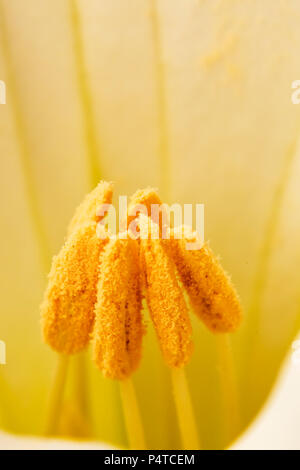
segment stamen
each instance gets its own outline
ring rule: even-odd
[[[203,246],[200,250],[190,250],[186,249],[186,243],[197,243],[197,235],[193,232],[188,233],[185,227],[185,239],[176,239],[178,229],[182,234],[182,228],[171,230],[171,240],[164,243],[176,265],[183,284],[189,294],[194,311],[212,332],[232,332],[237,329],[241,321],[242,316],[240,303],[235,288],[214,254],[207,244]]]
[[[139,364],[141,356],[142,338],[144,331],[141,314],[141,297],[139,281],[139,264],[138,243],[128,237],[127,239],[119,239],[111,240],[104,253],[100,277],[98,285],[98,297],[95,309],[95,323],[93,337],[94,360],[105,376],[114,379],[122,380],[130,376]]]
[[[171,240],[165,245],[174,260],[185,288],[189,294],[194,311],[212,331],[224,333],[233,331],[239,326],[242,316],[240,303],[234,287],[215,256],[207,245],[195,250],[187,250],[187,243],[200,243],[196,234],[184,227],[180,227],[171,231]],[[223,334],[216,337],[219,360],[219,368],[221,391],[223,399],[223,416],[225,439],[228,443],[240,425],[239,394],[236,379],[234,359],[231,351],[230,338]],[[185,237],[180,240],[179,235],[184,233]]]
[[[183,367],[189,360],[192,353],[192,330],[187,308],[182,290],[180,288],[176,276],[175,267],[165,251],[161,239],[153,240],[150,238],[144,240],[142,235],[141,244],[141,255],[147,301],[163,355],[166,362],[170,367]],[[140,220],[141,234],[146,222],[144,218],[140,215]],[[153,233],[153,224],[151,224],[151,233]]]
[[[127,379],[120,381],[120,390],[122,403],[123,407],[125,424],[127,432],[129,444],[129,448],[132,450],[144,450],[147,448],[145,438],[144,431],[140,414],[136,395],[134,386],[131,379],[127,377]]]
[[[88,194],[86,196],[83,201],[78,207],[69,225],[68,234],[70,234],[76,229],[84,224],[88,222],[99,222],[103,217],[97,216],[98,208],[102,205],[111,204],[112,200],[113,190],[113,184],[108,182],[101,181],[95,189]]]
[[[93,345],[94,359],[97,365],[106,377],[120,380],[120,389],[126,427],[130,449],[146,449],[144,433],[137,400],[133,383],[129,377],[138,366],[141,358],[142,340],[144,332],[141,313],[141,300],[139,268],[139,253],[137,241],[129,238],[124,238],[121,233],[120,239],[111,240],[105,251],[98,287],[98,300],[94,310],[96,318],[93,336]]]
[[[160,231],[159,226],[153,223],[150,219],[140,215],[139,219],[141,240],[141,252],[142,266],[147,302],[157,335],[165,362],[171,367],[171,374],[176,412],[184,449],[199,449],[200,447],[191,398],[183,367],[190,359],[193,347],[191,338],[192,330],[184,297],[177,280],[175,266],[164,250],[162,239],[156,237]]]
[[[41,307],[42,315],[42,326],[45,341],[57,351],[68,354],[78,352],[87,345],[94,318],[93,307],[96,300],[96,285],[98,277],[99,256],[107,240],[97,240],[96,235],[97,209],[99,205],[111,203],[112,197],[112,183],[101,182],[92,192],[88,194],[82,203],[77,209],[69,227],[67,241],[58,256],[53,259],[52,267],[49,277],[49,282],[43,303]],[[59,358],[54,384],[50,393],[50,403],[47,421],[47,432],[52,434],[56,431],[61,412],[64,389],[67,376],[67,361],[64,355]]]
[[[56,351],[66,354],[76,353],[84,349],[88,344],[94,320],[94,305],[96,301],[97,289],[96,291],[99,269],[99,256],[107,243],[108,239],[99,239],[96,234],[96,221],[72,231],[72,235],[68,238],[60,253],[54,258],[44,301],[41,308],[42,312],[42,324],[45,341]]]
[[[200,445],[193,407],[188,385],[184,369],[172,368],[171,376],[173,387],[175,404],[176,408],[180,431],[184,450],[200,450]]]

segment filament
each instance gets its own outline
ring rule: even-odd
[[[74,357],[75,374],[74,381],[75,395],[76,401],[85,425],[85,428],[90,436],[92,434],[91,423],[91,418],[89,406],[88,388],[88,384],[87,361],[87,356],[85,351],[84,351]]]
[[[142,450],[146,449],[146,445],[145,436],[135,391],[134,386],[131,380],[129,378],[120,381],[120,390],[123,409],[126,430],[130,449],[133,450]]]
[[[180,432],[184,450],[200,450],[200,443],[195,420],[195,415],[193,409],[192,402],[186,377],[185,372],[183,368],[172,368],[171,373],[174,397]]]
[[[223,424],[224,440],[229,443],[234,438],[238,431],[241,423],[239,391],[238,390],[236,372],[231,342],[230,338],[228,334],[222,334],[216,336],[218,356],[220,380],[221,395],[223,399]]]

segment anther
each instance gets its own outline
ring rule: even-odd
[[[171,231],[171,240],[165,242],[168,252],[174,261],[178,270],[181,280],[190,297],[191,303],[195,312],[208,328],[214,332],[232,332],[236,330],[240,324],[242,316],[241,308],[239,299],[234,287],[230,279],[223,269],[217,258],[206,243],[201,249],[191,250],[186,250],[186,244],[189,243],[197,244],[197,234],[191,231],[188,235],[185,228],[185,238],[181,239],[176,239],[176,231],[179,230],[182,234],[182,227]]]
[[[141,313],[141,302],[138,242],[129,238],[121,237],[110,241],[105,250],[98,287],[98,297],[95,309],[95,323],[93,337],[93,357],[98,367],[106,377],[120,380],[129,377],[138,366],[141,358],[142,339],[144,332]]]

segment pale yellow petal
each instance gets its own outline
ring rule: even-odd
[[[54,439],[37,438],[37,437],[26,435],[28,436],[19,437],[19,436],[1,432],[0,435],[0,450],[47,450],[108,450],[113,448],[101,442],[88,442],[72,440]]]

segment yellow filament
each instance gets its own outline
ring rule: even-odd
[[[240,405],[238,387],[235,367],[231,342],[230,338],[228,334],[221,335],[216,335],[218,355],[221,394],[223,401],[223,424],[224,440],[228,443],[233,439],[239,430],[241,418],[240,415]]]
[[[200,450],[200,443],[195,420],[195,415],[193,409],[192,402],[184,369],[182,368],[171,368],[171,376],[172,380],[174,397],[178,420],[178,422],[184,450]]]
[[[127,378],[127,379],[120,381],[120,390],[122,403],[123,407],[124,417],[129,445],[130,450],[142,450],[146,449],[146,444],[143,426],[139,410],[137,399],[132,381]]]
[[[65,384],[67,375],[68,365],[68,357],[64,355],[60,354],[58,358],[57,368],[55,374],[54,382],[52,387],[49,404],[47,420],[46,429],[46,435],[55,435],[58,430],[59,419],[61,414]]]
[[[74,356],[75,375],[74,379],[75,397],[76,401],[83,423],[84,438],[92,435],[92,427],[90,410],[89,406],[88,387],[88,381],[89,379],[87,371],[86,363],[87,359],[87,355],[86,351],[84,351]]]

